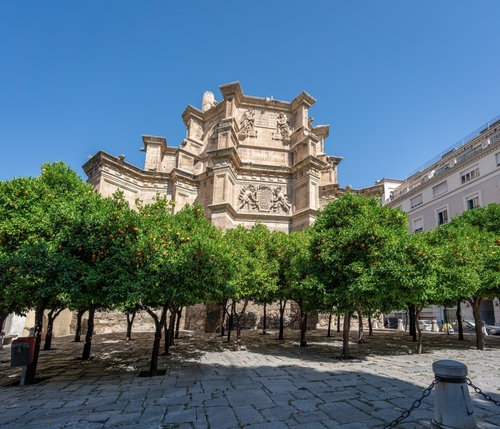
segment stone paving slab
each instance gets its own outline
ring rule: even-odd
[[[21,368],[10,367],[10,347],[0,350],[0,426],[6,429],[22,428],[135,429],[140,428],[169,429],[235,429],[382,428],[411,406],[433,379],[432,362],[442,359],[455,359],[467,364],[472,381],[496,400],[500,400],[500,337],[487,337],[487,351],[475,351],[473,337],[459,342],[456,337],[437,333],[427,334],[424,340],[424,355],[413,354],[415,346],[406,333],[380,330],[364,344],[351,343],[352,360],[337,359],[341,349],[340,333],[327,339],[323,330],[308,332],[308,348],[298,347],[298,331],[287,331],[285,341],[276,341],[276,332],[265,336],[255,331],[242,333],[245,350],[236,353],[223,338],[212,335],[196,335],[185,332],[172,349],[172,355],[159,357],[159,369],[167,370],[165,375],[151,378],[138,377],[140,370],[147,368],[153,337],[153,333],[135,333],[133,341],[122,341],[123,334],[95,335],[92,347],[93,360],[83,362],[76,359],[82,352],[83,343],[73,343],[69,337],[54,338],[54,350],[41,353],[38,367],[39,377],[46,377],[45,381],[33,386],[16,387],[7,385],[19,379]],[[484,429],[500,428],[500,408],[471,391],[479,428]],[[429,428],[433,412],[433,392],[415,411],[396,427],[410,429]]]

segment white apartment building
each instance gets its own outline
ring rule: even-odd
[[[383,203],[395,208],[399,208],[409,215],[409,231],[415,233],[425,231],[447,222],[456,215],[466,210],[494,203],[500,203],[500,115],[493,119],[446,150],[409,175],[407,179],[403,181],[384,179],[380,181],[388,191],[383,197]],[[481,307],[482,318],[487,323],[500,325],[500,306],[499,299],[484,300]],[[444,309],[427,309],[422,317],[429,318],[435,317],[438,321],[445,320]],[[464,314],[464,319],[472,319],[472,310],[465,304],[462,309]],[[454,310],[448,312],[451,319]]]

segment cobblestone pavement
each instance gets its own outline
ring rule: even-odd
[[[150,378],[138,377],[139,370],[147,368],[153,337],[153,333],[135,333],[133,341],[123,341],[123,333],[94,336],[92,348],[93,359],[89,361],[76,360],[82,351],[83,343],[73,343],[71,336],[54,339],[54,350],[41,352],[38,368],[40,378],[47,378],[35,386],[8,386],[20,378],[20,367],[10,367],[10,347],[0,350],[0,402],[0,427],[5,429],[22,428],[152,428],[201,428],[220,429],[241,428],[256,429],[381,428],[397,418],[417,399],[433,380],[432,362],[442,359],[454,359],[467,364],[471,381],[496,400],[500,400],[500,337],[487,337],[487,351],[474,351],[474,336],[458,342],[456,335],[429,333],[424,336],[424,355],[413,354],[415,346],[406,333],[379,330],[363,344],[351,343],[352,360],[340,360],[341,338],[337,332],[328,339],[323,330],[308,332],[308,347],[298,347],[298,331],[287,331],[285,341],[277,341],[275,331],[264,336],[255,331],[243,333],[244,351],[236,352],[221,337],[183,333],[172,349],[172,355],[160,357],[159,368],[166,370],[166,375]],[[471,392],[479,428],[500,428],[500,407]],[[428,428],[433,414],[433,392],[397,428]]]

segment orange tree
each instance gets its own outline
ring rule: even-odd
[[[438,285],[438,279],[441,267],[440,263],[441,249],[436,244],[435,230],[419,234],[403,235],[393,242],[379,249],[380,262],[376,264],[370,278],[374,286],[384,287],[382,291],[385,296],[379,308],[384,312],[406,307],[410,310],[411,333],[416,341],[418,332],[417,353],[422,353],[423,333],[418,323],[420,312],[426,307],[433,304],[437,304],[449,298],[449,290]]]
[[[152,377],[157,373],[160,344],[168,310],[198,303],[218,301],[227,286],[231,271],[231,261],[222,238],[222,231],[211,224],[205,217],[204,212],[200,205],[186,206],[173,215],[174,203],[161,196],[157,196],[155,201],[148,205],[139,205],[140,231],[137,246],[131,250],[130,257],[135,259],[138,270],[138,280],[132,288],[125,291],[131,301],[136,301],[153,319],[156,326],[149,372]]]
[[[287,286],[286,293],[289,298],[298,304],[300,315],[300,346],[303,347],[307,346],[305,335],[307,324],[307,314],[311,312],[317,312],[325,308],[327,300],[327,296],[325,286],[314,272],[312,265],[311,250],[312,241],[314,237],[312,228],[300,231],[292,232],[288,238],[288,247],[289,257],[288,262],[284,262],[285,275]]]
[[[18,299],[16,292],[18,287],[17,283],[18,279],[17,273],[18,273],[17,265],[12,255],[7,253],[1,246],[0,249],[0,330],[8,316],[12,313],[19,315],[25,315],[28,309],[28,304]]]
[[[454,217],[450,223],[439,228],[440,244],[443,250],[442,263],[443,269],[439,280],[441,287],[445,287],[453,292],[451,299],[455,302],[461,299],[466,299],[471,305],[475,322],[476,338],[476,347],[479,351],[485,348],[480,307],[484,298],[492,298],[500,296],[500,204],[491,204],[487,206],[465,211],[462,215]]]
[[[241,323],[249,302],[253,300],[268,301],[276,289],[278,266],[278,261],[270,256],[271,252],[271,233],[265,225],[257,223],[250,228],[241,226],[226,231],[225,236],[226,243],[231,250],[231,255],[235,268],[230,284],[232,289],[231,302],[231,318],[236,320],[236,350],[241,350]],[[231,339],[228,332],[228,341]]]
[[[349,358],[349,334],[351,317],[355,311],[368,312],[382,309],[398,296],[398,286],[395,282],[384,283],[377,274],[377,270],[391,252],[400,246],[400,241],[407,233],[407,219],[405,214],[399,210],[384,206],[375,198],[369,199],[349,193],[324,207],[314,225],[314,238],[311,247],[314,271],[325,288],[329,306],[335,306],[344,317],[343,344],[342,358]]]
[[[40,347],[43,315],[50,301],[69,288],[72,282],[77,276],[72,259],[63,254],[61,242],[63,238],[62,230],[67,220],[73,214],[69,204],[92,189],[86,184],[70,169],[63,163],[43,164],[41,175],[35,178],[19,178],[1,183],[0,196],[0,246],[10,255],[12,264],[9,271],[15,274],[14,281],[9,284],[15,288],[9,288],[11,302],[17,302],[17,306],[26,309],[35,309],[35,344],[34,361],[27,367],[26,384],[34,383]]]
[[[133,274],[125,258],[129,247],[134,245],[137,239],[138,225],[137,213],[130,209],[121,192],[118,192],[109,198],[104,198],[99,194],[93,191],[85,194],[71,205],[73,213],[63,227],[63,238],[60,244],[61,249],[74,264],[74,270],[79,273],[77,279],[72,283],[67,300],[70,307],[75,308],[86,308],[88,312],[88,325],[81,359],[86,360],[90,358],[95,312],[99,310],[113,309],[120,302],[115,299],[115,288],[121,288],[120,282],[125,278],[124,272],[129,275]]]
[[[290,235],[280,231],[274,231],[271,236],[271,240],[270,257],[274,258],[277,262],[276,284],[276,288],[272,295],[272,301],[279,301],[279,329],[278,340],[284,340],[284,315],[286,304],[290,298],[290,287],[289,282],[286,276],[287,269],[296,250],[291,245],[291,240]]]

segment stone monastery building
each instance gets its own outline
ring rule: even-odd
[[[181,115],[187,130],[185,139],[176,147],[168,147],[165,137],[142,135],[146,162],[143,169],[126,162],[124,155],[113,156],[101,150],[82,166],[89,182],[104,196],[110,196],[119,188],[134,209],[137,198],[144,203],[151,203],[158,193],[176,202],[175,209],[179,211],[185,204],[200,203],[213,224],[225,230],[240,225],[251,227],[258,220],[270,229],[286,232],[302,229],[314,223],[319,209],[348,191],[360,194],[381,196],[384,192],[384,183],[358,190],[339,187],[337,169],[342,158],[324,154],[324,144],[329,132],[329,125],[314,126],[308,110],[317,101],[304,91],[290,102],[244,95],[238,81],[221,86],[222,101],[218,102],[210,91],[203,94],[201,109],[189,105]],[[194,306],[187,310],[183,324],[185,329],[211,332],[215,329],[209,321],[218,322],[219,307]],[[95,321],[95,333],[106,333],[124,329],[125,317],[119,312],[105,313],[98,312]],[[54,336],[69,334],[76,320],[69,310],[65,310],[54,322]],[[33,313],[26,319],[15,316],[7,321],[7,332],[24,336],[28,327],[33,325]],[[139,314],[133,324],[140,330],[154,330],[151,317]],[[252,311],[259,317],[261,309],[256,307]]]
[[[169,147],[164,137],[143,135],[145,158],[145,167],[141,169],[126,162],[123,155],[113,156],[101,151],[91,158],[83,167],[89,181],[103,196],[109,196],[118,189],[122,190],[133,208],[137,199],[150,203],[158,192],[176,202],[176,209],[195,202],[203,206],[208,217],[214,225],[226,230],[241,225],[251,227],[258,219],[270,229],[288,232],[302,229],[314,222],[319,209],[348,190],[338,186],[337,166],[343,158],[324,154],[324,143],[329,134],[329,125],[313,126],[313,118],[309,116],[309,108],[317,101],[304,91],[290,102],[244,95],[238,81],[221,86],[222,101],[218,102],[210,91],[203,94],[201,109],[189,105],[181,116],[187,129],[185,139],[176,147]],[[383,184],[350,192],[368,195],[383,195]]]

